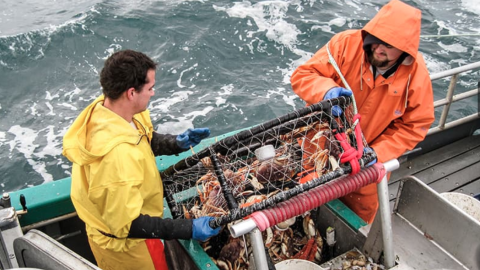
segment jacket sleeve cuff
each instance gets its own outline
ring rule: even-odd
[[[183,239],[187,240],[192,238],[192,231],[193,221],[190,219],[163,219],[159,217],[152,217],[148,215],[144,215],[140,214],[138,218],[132,221],[129,233],[127,238],[143,238],[147,239],[156,238],[167,240],[176,239]]]
[[[185,151],[185,149],[180,148],[177,144],[176,139],[177,135],[165,134],[160,134],[156,132],[153,132],[152,135],[151,145],[152,151],[153,152],[155,156],[164,155],[172,155],[181,153]]]

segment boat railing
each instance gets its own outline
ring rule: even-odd
[[[453,102],[457,102],[457,101],[472,97],[476,95],[479,95],[480,81],[476,89],[470,90],[466,92],[454,95],[457,82],[461,73],[471,71],[480,68],[480,62],[476,62],[471,64],[448,70],[433,74],[430,77],[432,82],[443,78],[451,76],[449,86],[447,91],[446,98],[438,100],[433,103],[435,108],[443,106],[442,112],[437,126],[433,127],[429,129],[428,134],[429,135],[440,132],[440,131],[451,128],[470,121],[474,119],[480,119],[480,111],[476,113],[451,121],[447,121],[447,116],[448,118],[450,108]]]

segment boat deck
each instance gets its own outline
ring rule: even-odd
[[[411,175],[416,177],[422,181],[438,193],[449,192],[456,192],[474,196],[480,193],[480,134],[468,137],[408,160],[408,161],[401,163],[400,168],[393,172],[390,178],[389,185],[390,202],[392,206],[397,195],[400,179],[405,176]]]

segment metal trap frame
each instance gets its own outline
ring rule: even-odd
[[[376,158],[375,152],[363,152],[367,146],[362,134],[357,130],[358,120],[353,113],[350,99],[340,97],[308,106],[225,138],[167,168],[162,174],[167,202],[174,218],[194,218],[206,215],[216,218],[209,224],[215,228],[246,217],[255,212],[273,207],[280,203],[318,186],[358,170]],[[257,150],[269,145],[274,151],[273,155],[264,161],[259,159]],[[331,108],[336,105],[340,106],[345,113],[338,117],[332,116]],[[345,162],[345,156],[353,153],[354,157]],[[352,167],[352,161],[356,163],[357,168]],[[195,214],[189,211],[195,207]],[[266,167],[266,173],[260,172]],[[257,199],[249,200],[252,196]]]

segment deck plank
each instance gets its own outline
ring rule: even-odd
[[[457,192],[472,196],[474,196],[480,194],[480,177],[474,181],[464,186],[458,188],[458,189],[451,191],[453,192]]]
[[[453,157],[427,169],[414,174],[416,177],[422,179],[423,182],[430,184],[440,180],[448,178],[449,175],[453,175],[457,172],[469,167],[476,163],[480,162],[480,146],[470,150],[459,155]],[[468,175],[462,174],[461,177],[468,177]],[[480,170],[476,171],[480,173]]]
[[[460,192],[471,195],[475,195],[480,193],[480,136],[472,136],[456,142],[430,152],[414,158],[402,164],[400,168],[392,173],[389,183],[389,198],[392,203],[397,195],[400,179],[405,176],[412,175],[416,177],[436,191],[440,193],[445,192]]]
[[[452,174],[448,175],[437,181],[430,183],[429,186],[433,189],[440,193],[445,192],[450,192],[461,189],[465,186],[476,181],[479,177],[480,167],[480,161],[470,166],[467,166],[456,172]],[[480,182],[477,184],[480,185]]]
[[[401,164],[400,168],[392,173],[390,183],[394,183],[403,177],[407,175],[414,175],[431,167],[448,160],[452,158],[463,154],[475,148],[480,147],[480,140],[478,136],[471,136],[430,152],[414,158],[405,162]]]

